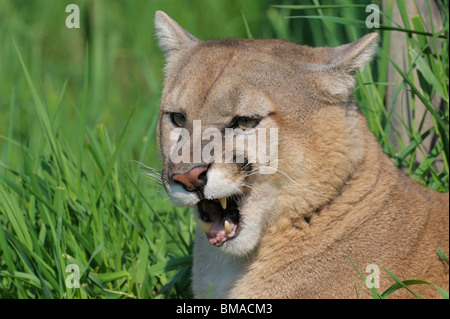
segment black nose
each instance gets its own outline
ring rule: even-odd
[[[194,191],[205,185],[207,180],[207,167],[197,167],[192,169],[188,172],[183,174],[176,174],[172,176],[172,180],[176,181],[183,185],[186,190],[190,191]]]

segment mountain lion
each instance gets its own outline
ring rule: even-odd
[[[449,196],[432,191],[411,180],[396,168],[377,143],[352,97],[355,72],[371,60],[376,50],[377,33],[371,33],[352,43],[336,47],[311,48],[283,40],[223,39],[204,41],[195,38],[164,13],[158,10],[155,21],[158,40],[167,62],[157,131],[159,151],[164,164],[161,179],[174,205],[193,207],[198,220],[194,249],[193,286],[195,298],[341,298],[372,297],[371,293],[349,260],[382,291],[395,283],[382,266],[402,280],[415,279],[426,280],[449,291],[449,268],[436,253],[439,247],[449,256]],[[222,133],[232,128],[235,137],[244,136],[250,141],[257,129],[277,128],[278,138],[267,147],[277,146],[276,158],[272,157],[272,172],[263,173],[260,168],[267,167],[266,161],[249,161],[250,151],[243,152],[243,161],[224,162],[219,160],[173,161],[173,148],[180,139],[171,135],[177,128],[195,136],[195,120],[206,130],[213,128]],[[436,288],[429,285],[416,285],[411,289],[423,297],[440,297]],[[190,159],[195,147],[195,137],[184,142]],[[394,293],[392,297],[412,297],[404,288]],[[203,148],[208,141],[202,138],[199,142]],[[366,269],[375,269],[373,275]]]

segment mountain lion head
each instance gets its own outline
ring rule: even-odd
[[[212,245],[230,254],[245,255],[252,251],[273,222],[280,220],[286,207],[297,210],[306,223],[310,212],[317,211],[334,197],[362,159],[364,152],[364,137],[357,133],[361,126],[362,117],[352,98],[355,71],[371,59],[376,49],[377,34],[371,33],[355,42],[337,47],[325,47],[313,48],[299,45],[283,40],[226,39],[202,41],[187,32],[163,12],[157,11],[156,16],[157,37],[166,59],[165,79],[158,125],[158,147],[164,164],[162,178],[166,191],[175,205],[194,207],[198,218],[199,232]]]

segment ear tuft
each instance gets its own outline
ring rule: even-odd
[[[315,83],[319,86],[324,98],[325,97],[331,101],[338,101],[347,100],[352,93],[354,89],[355,82],[354,77],[359,69],[372,60],[376,52],[377,46],[377,33],[371,33],[351,43],[332,48],[330,52],[330,58],[322,70],[323,72],[322,77]]]
[[[367,35],[354,42],[347,44],[334,48],[334,58],[332,59],[330,64],[334,67],[346,70],[348,74],[355,75],[358,69],[364,66],[373,59],[376,52],[377,47],[377,43],[378,33],[371,33]]]
[[[155,22],[156,34],[158,39],[159,45],[163,52],[165,56],[166,60],[169,60],[173,53],[185,49],[189,48],[196,44],[199,40],[193,36],[185,30],[176,22],[165,13],[162,11],[156,11],[155,16]]]

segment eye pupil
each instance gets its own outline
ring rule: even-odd
[[[175,125],[179,127],[184,127],[184,126],[186,122],[186,118],[184,114],[180,113],[171,113],[171,119],[174,124]]]
[[[254,127],[258,124],[258,120],[253,118],[245,117],[239,117],[236,122],[237,126],[243,130]]]

